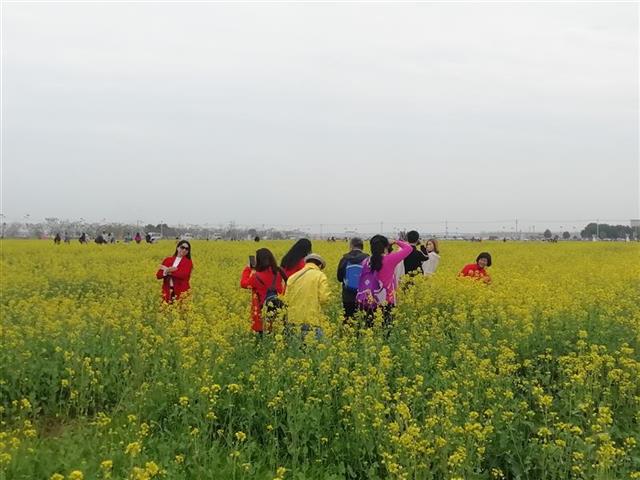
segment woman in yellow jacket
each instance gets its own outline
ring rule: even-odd
[[[327,304],[331,295],[326,275],[322,272],[326,264],[323,258],[319,255],[311,253],[305,257],[305,267],[288,278],[284,299],[287,305],[287,319],[290,324],[301,327],[303,334],[311,328],[315,328],[317,338],[321,338],[329,326],[327,319],[322,310],[323,306]]]

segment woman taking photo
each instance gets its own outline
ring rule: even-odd
[[[376,235],[370,239],[371,256],[363,261],[363,268],[356,298],[361,309],[366,312],[367,326],[372,326],[374,314],[378,307],[382,308],[384,320],[384,326],[389,327],[392,321],[391,312],[396,302],[395,294],[397,283],[395,272],[396,268],[413,250],[412,244],[399,240],[391,242],[383,235]],[[401,250],[392,251],[393,245],[397,245]]]
[[[305,257],[311,253],[312,247],[311,240],[304,238],[297,241],[283,257],[281,263],[281,267],[287,279],[295,273],[305,267]]]
[[[243,288],[252,290],[251,316],[252,318],[252,330],[261,334],[264,332],[264,324],[262,312],[263,308],[268,297],[275,297],[284,293],[287,275],[277,266],[277,263],[271,251],[265,248],[256,250],[255,259],[250,257],[250,264],[243,269],[241,277],[240,286]],[[271,331],[271,323],[274,319],[268,319],[267,331]]]
[[[163,280],[162,291],[163,300],[167,303],[171,303],[185,294],[190,288],[189,280],[193,266],[191,259],[191,246],[189,242],[185,240],[180,240],[177,245],[176,250],[173,255],[164,259],[157,272],[156,277]]]

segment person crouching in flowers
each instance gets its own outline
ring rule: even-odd
[[[282,294],[285,289],[286,276],[281,268],[278,267],[275,259],[271,251],[266,248],[261,248],[256,251],[255,258],[255,265],[251,265],[254,259],[250,259],[250,265],[246,266],[242,272],[240,286],[243,288],[252,290],[252,303],[251,308],[252,326],[252,330],[261,334],[264,332],[264,324],[262,312],[267,297],[274,295]],[[274,319],[269,319],[267,323],[267,331],[271,331],[271,323]]]
[[[471,277],[482,281],[487,284],[491,283],[491,278],[486,269],[492,265],[491,255],[487,252],[483,252],[478,255],[475,263],[466,265],[461,271],[458,276],[461,277]]]
[[[164,259],[157,272],[156,277],[163,280],[162,291],[163,300],[167,303],[171,303],[185,294],[190,288],[189,280],[193,268],[193,264],[191,258],[191,244],[187,241],[183,240],[177,243],[176,250],[173,255]]]

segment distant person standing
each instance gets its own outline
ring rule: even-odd
[[[150,233],[147,232],[145,235],[145,239],[146,243],[147,243],[151,244],[152,242],[151,236]]]
[[[56,233],[56,234],[54,238],[54,244],[56,245],[60,245],[61,241],[61,237],[59,233]]]
[[[65,244],[70,244],[70,237],[67,231],[65,231],[64,234],[63,240]]]
[[[297,240],[287,253],[283,257],[280,265],[284,272],[286,277],[289,278],[295,273],[305,267],[305,257],[311,253],[312,248],[312,244],[310,240],[305,238]]]
[[[140,232],[136,232],[134,239],[136,243],[136,244],[140,244],[142,239]]]
[[[482,281],[487,284],[491,283],[492,280],[486,269],[492,265],[492,260],[491,255],[487,252],[483,252],[478,255],[475,263],[466,265],[461,271],[458,276],[461,277],[471,277]]]
[[[172,303],[190,290],[190,276],[193,268],[193,264],[191,258],[191,246],[189,242],[184,240],[178,242],[176,249],[173,255],[164,259],[156,273],[156,278],[163,280],[162,291],[163,300],[167,303]]]
[[[83,244],[87,244],[88,242],[87,237],[85,232],[82,232],[81,236],[79,238],[79,243]]]
[[[427,241],[426,245],[426,249],[428,256],[428,260],[422,263],[422,269],[425,276],[430,276],[434,274],[439,264],[440,258],[438,241],[436,239],[432,238]]]
[[[362,263],[369,255],[363,251],[364,244],[361,238],[352,238],[350,241],[350,251],[342,257],[339,263],[337,271],[337,280],[342,283],[342,300],[344,312],[344,320],[347,321],[353,317],[358,308],[356,300],[356,295],[361,273],[363,268]]]

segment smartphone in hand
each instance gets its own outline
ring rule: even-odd
[[[256,259],[254,255],[249,255],[249,264],[250,268],[255,269],[256,267]]]

